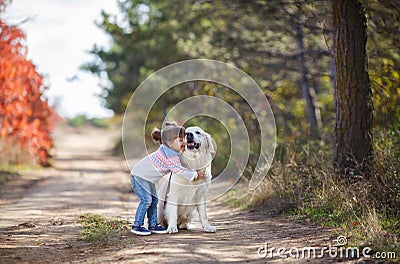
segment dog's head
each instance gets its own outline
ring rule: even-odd
[[[186,146],[186,150],[195,152],[203,150],[208,150],[210,153],[215,154],[215,150],[213,142],[211,136],[198,126],[193,126],[186,128],[185,133]]]

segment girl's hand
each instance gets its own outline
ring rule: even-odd
[[[197,178],[196,176],[195,180],[200,180],[205,179],[205,171],[203,170],[198,170],[197,173]]]

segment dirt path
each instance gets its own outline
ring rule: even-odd
[[[80,228],[76,221],[85,213],[93,213],[125,220],[132,221],[138,201],[130,189],[129,178],[124,160],[110,156],[108,150],[118,136],[118,132],[95,129],[78,130],[69,128],[63,128],[56,131],[56,147],[54,168],[45,170],[21,172],[21,177],[11,181],[0,188],[1,207],[0,222],[0,263],[41,263],[82,262],[97,263],[101,262],[140,263],[213,263],[223,262],[252,263],[279,262],[292,263],[325,263],[340,262],[354,263],[354,261],[345,261],[335,258],[313,259],[308,258],[278,257],[276,250],[272,259],[270,253],[263,259],[258,254],[258,249],[268,243],[269,248],[294,248],[313,247],[318,248],[335,243],[331,233],[311,225],[305,225],[279,217],[268,217],[257,212],[242,211],[226,206],[220,201],[213,201],[208,206],[210,222],[218,229],[216,234],[207,234],[200,231],[199,223],[195,223],[192,229],[173,235],[154,235],[147,237],[138,237],[128,231],[116,241],[100,245],[85,242],[81,239]]]

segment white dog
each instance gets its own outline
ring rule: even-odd
[[[158,213],[160,224],[164,226],[168,226],[168,233],[177,233],[178,229],[187,229],[192,219],[193,213],[197,210],[204,232],[215,232],[216,228],[210,225],[206,211],[206,196],[212,178],[211,169],[211,162],[215,153],[211,136],[199,127],[187,127],[185,137],[187,142],[185,150],[180,157],[181,162],[184,167],[194,170],[205,170],[205,178],[201,180],[189,181],[181,177],[172,174],[162,185],[159,192],[159,197],[166,198],[166,201],[160,201],[158,208]]]

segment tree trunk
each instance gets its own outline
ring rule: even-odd
[[[298,60],[299,58],[300,72],[301,77],[300,79],[302,91],[302,95],[306,102],[306,113],[307,117],[310,127],[310,137],[313,139],[320,139],[320,129],[322,128],[322,124],[320,112],[320,109],[316,107],[315,90],[309,86],[308,77],[308,71],[305,60],[305,51],[303,39],[303,30],[302,25],[296,24],[295,28],[296,30],[296,37],[297,47],[299,51],[299,55]]]
[[[336,117],[334,147],[334,164],[342,174],[351,172],[368,176],[370,171],[373,157],[372,131],[373,113],[373,108],[372,95],[367,67],[366,43],[367,41],[366,28],[367,26],[365,13],[362,4],[357,0],[333,0],[333,16],[335,28],[335,53],[336,85]]]

